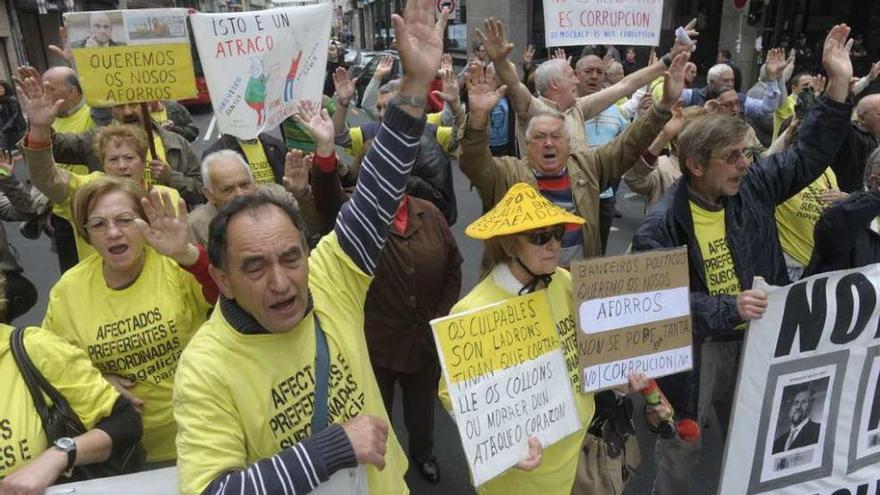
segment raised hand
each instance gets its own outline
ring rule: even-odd
[[[297,113],[294,114],[295,119],[307,129],[315,140],[317,145],[317,152],[319,156],[329,156],[334,153],[334,126],[327,110],[322,108],[318,102],[306,100],[299,100],[297,108]]]
[[[402,16],[394,14],[392,18],[398,43],[398,50],[403,68],[403,75],[399,95],[404,96],[415,96],[421,98],[427,94],[427,88],[436,75],[443,52],[443,39],[449,12],[446,7],[435,22],[436,3],[431,0],[408,0]]]
[[[852,64],[850,58],[850,48],[852,44],[852,40],[847,41],[851,29],[846,24],[837,24],[829,32],[825,40],[823,48],[822,63],[830,80],[842,81],[844,87],[849,80],[853,73]]]
[[[51,101],[49,95],[44,92],[44,83],[39,72],[32,67],[19,67],[18,71],[17,90],[19,101],[26,115],[31,128],[38,127],[50,127],[59,113],[63,100]]]
[[[151,177],[158,183],[164,185],[169,185],[171,181],[171,168],[167,163],[161,160],[153,159],[149,164],[151,172]]]
[[[690,52],[682,52],[675,57],[664,75],[663,95],[658,105],[667,109],[671,109],[674,104],[678,101],[684,86],[684,67],[689,60]]]
[[[699,36],[699,32],[694,29],[698,20],[694,17],[684,28],[691,40],[690,43],[681,43],[676,36],[672,47],[669,52],[671,57],[675,57],[680,53],[691,53],[696,45],[695,37]]]
[[[827,81],[826,77],[820,74],[815,75],[817,76],[812,77],[812,84],[814,95],[818,97],[825,91]]]
[[[8,151],[0,150],[0,176],[9,176],[13,174],[13,169],[14,167],[12,154]]]
[[[571,57],[567,55],[564,49],[562,48],[556,48],[553,53],[552,59],[557,59],[564,60],[570,65],[571,63]]]
[[[450,69],[441,69],[441,78],[443,82],[443,87],[442,91],[433,90],[432,94],[442,99],[443,101],[452,106],[459,104],[460,92],[460,88],[458,78],[454,72]]]
[[[341,106],[348,106],[353,98],[355,90],[355,85],[354,81],[350,76],[349,71],[343,67],[337,67],[332,75],[335,91],[335,95],[338,102]]]
[[[533,45],[529,44],[522,52],[522,64],[526,67],[530,67],[533,61],[535,53],[535,49]]]
[[[658,59],[655,47],[652,47],[649,54],[648,61],[648,65],[649,67],[655,64],[658,60]]]
[[[67,29],[65,26],[59,26],[59,37],[63,47],[59,47],[51,44],[48,46],[49,50],[65,60],[68,64],[73,65],[74,59],[72,49],[69,43],[69,39]]]
[[[448,53],[444,53],[441,58],[440,71],[448,70],[451,71],[453,70],[453,60],[452,56]]]
[[[373,78],[381,82],[385,80],[390,75],[393,68],[393,58],[387,55],[382,55],[373,74]]]
[[[309,185],[309,173],[312,163],[312,155],[306,155],[300,150],[291,150],[285,155],[284,174],[282,180],[284,188],[296,197],[301,197],[307,193]]]
[[[484,30],[477,29],[476,32],[486,50],[487,54],[494,63],[498,63],[507,59],[507,58],[515,46],[508,41],[504,24],[492,17],[484,20]]]
[[[780,48],[775,48],[767,51],[764,65],[767,78],[769,80],[775,81],[781,76],[783,71],[788,64],[787,60],[785,58],[784,50]]]
[[[674,104],[671,109],[673,116],[663,127],[661,131],[662,137],[667,143],[675,139],[680,134],[683,129],[685,122],[682,100],[678,100]],[[712,101],[718,102],[715,100],[709,100]]]
[[[493,78],[487,77],[486,70],[481,64],[472,64],[468,72],[466,79],[466,84],[468,95],[469,109],[471,113],[472,125],[475,123],[485,123],[492,109],[505,94],[507,87],[505,86],[497,87]]]
[[[189,242],[187,226],[187,211],[185,202],[180,198],[176,208],[167,190],[161,193],[154,187],[146,197],[140,199],[147,219],[135,218],[135,224],[149,244],[160,253],[173,259],[184,267],[194,264],[198,259],[199,254],[197,248]]]
[[[873,64],[872,64],[868,77],[870,81],[873,81],[877,79],[878,75],[880,75],[880,61],[877,62]]]

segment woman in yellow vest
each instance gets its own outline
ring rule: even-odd
[[[450,314],[460,313],[538,290],[546,290],[552,316],[561,341],[582,429],[543,449],[543,454],[536,456],[533,448],[526,466],[510,470],[478,487],[478,493],[507,495],[544,493],[556,494],[582,493],[576,485],[583,443],[595,409],[593,394],[583,394],[579,376],[573,306],[571,275],[568,271],[557,266],[566,224],[582,225],[584,220],[559,208],[547,200],[533,186],[519,182],[511,188],[494,208],[467,227],[466,234],[472,238],[485,240],[487,249],[494,247],[493,252],[503,253],[502,258],[476,287],[453,307]],[[446,381],[441,378],[439,390],[440,399],[447,409],[451,408]]]
[[[133,181],[110,177],[96,178],[76,191],[73,203],[73,223],[79,235],[95,249],[96,253],[65,273],[51,291],[43,326],[84,351],[95,367],[142,412],[144,429],[143,441],[149,463],[162,463],[176,459],[175,439],[176,429],[171,407],[172,391],[179,357],[192,336],[206,318],[217,291],[207,272],[207,256],[204,248],[188,243],[185,208],[181,199],[176,213],[167,191],[162,199],[155,187],[148,202],[140,186]]]
[[[0,388],[3,392],[3,399],[0,403],[0,493],[41,493],[72,467],[106,461],[113,450],[122,451],[139,440],[142,433],[141,419],[130,402],[115,390],[92,365],[84,351],[72,345],[53,333],[39,328],[24,328],[18,342],[33,366],[65,400],[87,431],[75,437],[47,438],[41,419],[12,350],[14,328],[6,324],[0,324]],[[6,321],[6,301],[0,298],[0,321]],[[0,275],[0,295],[5,291],[5,281]]]

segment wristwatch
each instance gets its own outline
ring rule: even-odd
[[[71,437],[60,437],[53,442],[53,447],[67,454],[68,460],[67,465],[64,471],[65,476],[69,477],[75,464],[77,452],[76,451],[76,443]]]
[[[403,95],[399,94],[395,95],[392,101],[399,105],[405,105],[412,106],[418,108],[423,108],[427,107],[427,97],[424,97]]]

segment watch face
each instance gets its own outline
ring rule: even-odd
[[[64,451],[69,451],[74,449],[76,445],[73,439],[68,437],[63,437],[57,439],[54,443],[55,446]]]

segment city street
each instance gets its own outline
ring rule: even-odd
[[[473,493],[456,429],[449,415],[437,408],[437,455],[441,469],[441,482],[436,485],[427,484],[413,468],[407,476],[413,494],[468,494]],[[35,240],[24,239],[19,233],[17,224],[7,224],[8,239],[18,250],[27,277],[37,286],[40,296],[39,303],[29,312],[14,323],[20,326],[40,323],[46,307],[49,290],[58,277],[57,258],[50,250],[49,240],[45,237]],[[455,166],[454,178],[458,204],[458,221],[453,230],[464,259],[462,295],[470,290],[478,281],[480,260],[482,248],[479,242],[464,236],[464,228],[481,213],[479,198],[466,179]],[[624,217],[615,219],[609,246],[609,253],[624,253],[643,214],[644,202],[641,197],[632,194],[624,187],[618,195],[618,208]],[[637,401],[635,418],[642,448],[642,464],[635,479],[629,484],[626,494],[648,494],[654,475],[653,448],[654,436],[645,430],[641,416],[642,402]],[[705,445],[703,460],[694,472],[699,473],[695,493],[705,494],[716,493],[715,483],[707,483],[704,478],[715,478],[720,470],[722,452],[718,428],[704,430]],[[210,108],[194,109],[194,118],[203,133],[193,144],[199,154],[218,137],[218,131],[213,124]],[[393,421],[402,445],[406,448],[406,433],[398,406]],[[359,115],[352,115],[351,122],[360,123]],[[17,173],[24,174],[24,166],[19,163]]]

